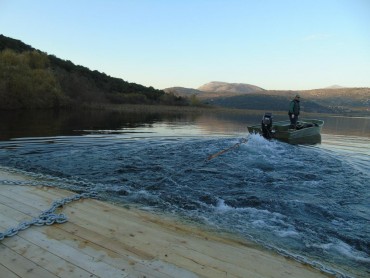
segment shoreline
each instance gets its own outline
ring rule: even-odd
[[[143,112],[143,111],[155,113],[159,112],[178,113],[199,113],[197,114],[206,113],[228,113],[238,115],[248,115],[258,113],[262,113],[266,111],[266,109],[255,109],[233,108],[218,106],[207,105],[193,106],[160,105],[136,104],[92,104],[84,108],[90,110],[101,110],[114,111],[121,112],[119,111],[136,112]],[[319,115],[326,117],[331,117],[368,118],[370,114],[366,112],[338,113],[327,113],[311,112],[301,111],[305,113],[304,114],[309,116],[314,115],[316,116]],[[279,115],[287,115],[287,112],[284,110],[272,110],[273,113]]]
[[[149,277],[308,277],[333,277],[312,267],[277,254],[254,243],[231,236],[207,231],[201,227],[190,224],[166,215],[155,214],[132,207],[119,206],[93,199],[83,199],[68,204],[60,211],[67,215],[68,223],[40,227],[32,226],[13,237],[6,238],[0,242],[0,252],[7,255],[0,258],[0,269],[5,273],[22,276],[31,269],[41,275],[47,273],[46,277],[55,277],[62,273],[69,277],[90,277]],[[0,169],[0,233],[26,219],[37,216],[42,211],[49,208],[52,201],[75,194],[73,192],[51,187],[39,180],[40,186],[14,185],[3,185],[2,181],[24,182],[36,180],[27,176]],[[19,263],[11,263],[15,259]]]

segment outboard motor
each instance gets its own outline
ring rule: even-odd
[[[263,117],[262,119],[261,126],[262,133],[263,137],[267,139],[271,139],[273,137],[272,124],[272,113],[270,113],[266,112]]]

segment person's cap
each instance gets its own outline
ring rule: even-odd
[[[300,98],[300,95],[298,94],[294,97],[299,98]]]

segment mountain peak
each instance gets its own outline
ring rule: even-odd
[[[243,83],[231,83],[215,81],[213,81],[203,85],[198,88],[199,91],[208,92],[219,92],[217,93],[225,92],[239,94],[244,94],[253,93],[263,91],[265,90],[261,88],[254,85],[247,84]]]
[[[326,89],[341,89],[345,88],[345,87],[338,85],[333,85],[325,88]]]

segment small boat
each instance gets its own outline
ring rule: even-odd
[[[290,121],[280,121],[273,123],[271,113],[266,113],[262,120],[261,125],[248,126],[249,133],[257,133],[262,135],[268,139],[275,139],[286,142],[292,144],[316,144],[321,142],[321,130],[324,124],[324,121],[315,119],[303,119],[297,122],[295,128],[291,126]]]

